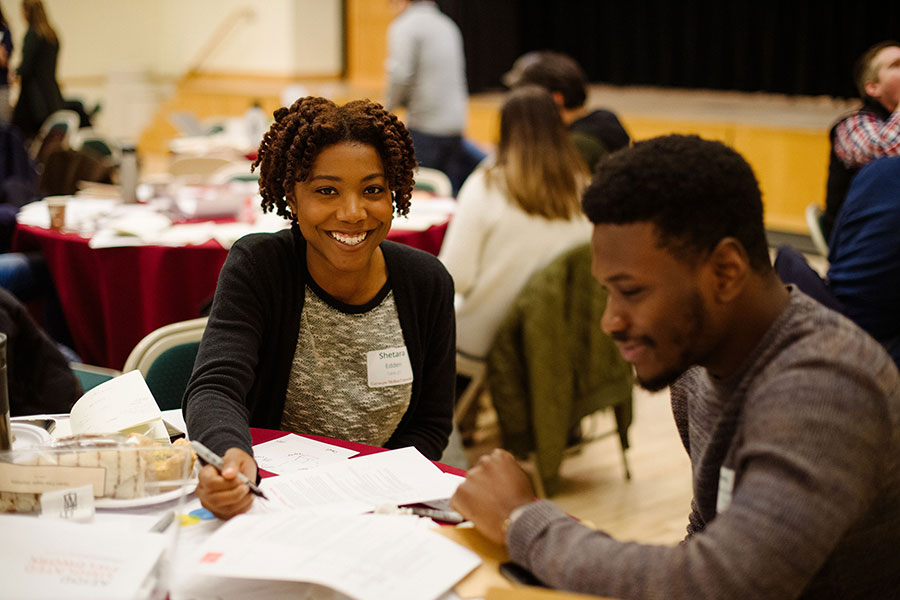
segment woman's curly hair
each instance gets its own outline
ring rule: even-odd
[[[281,107],[274,112],[274,122],[262,140],[252,169],[260,168],[259,188],[264,212],[271,211],[295,221],[286,200],[293,196],[295,184],[306,179],[314,162],[321,151],[332,145],[343,142],[356,142],[370,145],[375,148],[382,160],[388,185],[392,193],[395,213],[400,216],[408,214],[413,186],[413,174],[416,164],[411,137],[405,125],[381,105],[367,100],[356,100],[339,107],[329,99],[318,97],[303,97],[294,102],[290,108]]]

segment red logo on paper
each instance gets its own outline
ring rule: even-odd
[[[218,561],[224,554],[220,552],[207,552],[200,560],[200,562],[205,563],[214,563]]]

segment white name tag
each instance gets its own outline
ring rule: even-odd
[[[368,387],[385,387],[405,384],[413,381],[413,375],[411,365],[406,347],[389,348],[367,352]]]
[[[720,475],[718,487],[716,510],[717,514],[720,514],[730,506],[735,479],[735,470],[723,466],[720,469]]]

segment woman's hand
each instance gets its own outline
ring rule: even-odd
[[[237,478],[238,472],[242,472],[252,482],[256,482],[257,470],[256,463],[250,455],[238,448],[229,448],[222,459],[224,463],[221,475],[213,465],[206,465],[200,470],[198,486],[195,493],[204,507],[214,514],[217,518],[226,520],[249,509],[253,501],[253,497],[248,486]]]

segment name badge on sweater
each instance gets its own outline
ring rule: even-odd
[[[388,348],[367,352],[368,387],[385,387],[406,384],[413,381],[413,374],[407,350],[405,347]]]
[[[730,506],[735,479],[735,470],[723,466],[720,469],[720,474],[718,486],[716,509],[717,514],[720,514]]]

